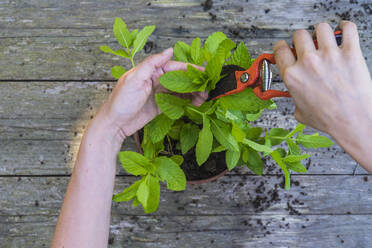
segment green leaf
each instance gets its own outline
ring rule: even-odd
[[[232,122],[232,129],[231,133],[233,137],[234,137],[236,141],[241,142],[242,142],[245,137],[246,139],[246,133],[241,129],[240,128],[235,122]]]
[[[198,37],[194,39],[191,46],[191,57],[193,61],[193,63],[197,65],[201,65],[203,63],[203,59],[204,55],[201,48],[201,44],[200,37],[199,39]]]
[[[185,71],[180,70],[178,71],[171,71],[164,74],[160,77],[159,78],[159,82],[166,88],[171,91],[179,93],[188,93],[198,91],[200,91],[200,85],[194,84],[192,79],[188,77],[187,72]]]
[[[292,163],[286,163],[288,169],[293,170],[291,171],[302,173],[306,173],[307,171],[306,167],[300,162],[296,162]]]
[[[225,151],[226,149],[224,146],[220,145],[218,146],[212,150],[212,153]]]
[[[252,65],[250,55],[247,48],[244,44],[244,42],[240,42],[240,43],[237,48],[234,52],[231,58],[227,63],[228,64],[232,64],[237,65],[243,68],[247,69]]]
[[[136,30],[132,30],[132,32],[130,34],[129,44],[130,48],[132,46],[135,39],[138,33],[138,29],[134,29]]]
[[[133,200],[132,205],[133,207],[137,207],[140,203],[137,197],[134,197]]]
[[[150,128],[146,125],[144,128],[144,133],[142,142],[141,146],[144,152],[144,156],[150,160],[157,156],[159,153],[159,152],[164,150],[164,146],[163,141],[160,141],[154,144],[153,142],[152,144],[151,135],[149,129]]]
[[[142,182],[144,178],[141,179],[133,183],[132,185],[127,188],[125,188],[122,192],[118,193],[113,197],[113,201],[118,202],[128,201],[136,197],[136,194],[139,186]]]
[[[182,120],[178,119],[180,120],[176,120],[176,121],[173,125],[171,129],[168,133],[169,136],[174,140],[179,140],[180,138],[180,133],[182,128],[185,124]]]
[[[173,51],[174,55],[174,59],[177,61],[186,62],[186,63],[190,62],[189,59],[191,47],[185,43],[181,41],[178,41],[175,45]]]
[[[293,136],[297,133],[302,133],[303,129],[305,129],[306,126],[301,123],[298,123],[298,124],[295,129],[290,132],[286,137],[287,138],[289,138]]]
[[[186,154],[196,143],[198,139],[199,128],[196,125],[189,123],[187,124],[186,124],[182,127],[180,135],[180,142],[182,154]]]
[[[157,104],[161,111],[171,119],[177,119],[181,117],[184,113],[184,106],[188,105],[191,101],[192,100],[186,99],[182,99],[175,96],[169,94],[159,93],[155,95],[155,99]]]
[[[158,179],[157,178],[150,175],[149,176],[147,179],[147,181],[149,192],[149,194],[147,200],[147,206],[145,209],[144,207],[145,213],[150,213],[155,212],[158,208],[160,196],[160,184]]]
[[[268,100],[264,101],[258,98],[253,92],[251,88],[248,88],[243,91],[239,93],[226,96],[222,97],[217,100],[223,109],[234,110],[248,111],[251,112],[259,111],[271,105],[272,101]]]
[[[123,151],[119,153],[119,159],[121,163],[123,168],[129,173],[136,176],[141,175],[146,175],[148,172],[149,167],[150,169],[150,164],[149,160],[142,155],[138,153],[131,151]]]
[[[231,54],[231,50],[236,47],[236,45],[233,41],[229,39],[224,39],[219,45],[215,53],[214,57],[218,57],[220,59],[220,63],[223,64],[224,64],[225,60],[229,58]]]
[[[210,127],[210,122],[209,118],[205,115],[203,115],[203,127],[199,134],[198,140],[196,146],[196,158],[198,165],[202,165],[208,158],[212,150],[213,140],[213,136]]]
[[[213,90],[220,79],[221,78],[220,74],[221,74],[223,64],[220,61],[219,57],[217,56],[215,56],[209,61],[205,68],[205,71],[211,81],[210,85],[209,90]]]
[[[246,135],[247,139],[252,140],[257,140],[260,136],[262,132],[263,129],[260,127],[253,127],[249,128],[246,132]]]
[[[130,47],[131,39],[129,31],[124,21],[120,18],[116,17],[115,20],[115,24],[114,22],[113,29],[114,35],[120,45],[126,48],[128,48]]]
[[[130,57],[125,50],[121,50],[113,51],[110,47],[106,46],[102,45],[104,46],[100,46],[100,50],[105,53],[109,53],[119,56],[127,58],[131,58]]]
[[[186,73],[189,78],[191,79],[194,84],[200,84],[204,83],[204,81],[202,77],[203,73],[203,72],[197,69],[193,66],[189,64],[187,64],[187,69]]]
[[[136,37],[133,43],[133,48],[131,52],[131,54],[132,58],[133,58],[135,54],[141,50],[142,50],[145,45],[148,38],[152,33],[155,29],[155,26],[153,25],[149,26],[145,26],[141,31],[137,33]]]
[[[138,200],[142,205],[146,212],[148,202],[149,194],[150,194],[150,190],[149,186],[147,182],[149,177],[151,177],[151,176],[149,173],[141,183],[138,188],[136,194]]]
[[[174,155],[169,158],[171,159],[177,164],[180,166],[181,166],[184,161],[183,157],[180,155]]]
[[[240,158],[240,151],[236,151],[228,150],[226,152],[226,158],[225,156],[227,166],[230,171],[236,166]]]
[[[256,112],[248,113],[246,115],[246,119],[249,121],[253,121],[251,122],[258,120],[262,114],[263,110],[264,109],[260,110]]]
[[[156,116],[151,122],[147,124],[148,129],[149,127],[149,132],[151,135],[151,140],[154,144],[164,139],[165,135],[169,132],[174,122],[175,121],[171,119],[164,114],[159,114],[161,115]]]
[[[333,141],[328,138],[323,136],[307,135],[298,135],[296,139],[296,142],[306,148],[323,148],[330,147],[334,144]]]
[[[161,156],[163,157],[158,157],[154,159],[154,163],[156,167],[158,173],[161,179],[166,181],[167,183],[167,188],[171,190],[180,191],[185,189],[186,187],[186,178],[184,173],[180,166],[170,158]]]
[[[269,133],[268,133],[270,137],[271,143],[273,146],[278,145],[283,142],[286,138],[286,137],[290,131],[282,128],[273,128],[271,129],[270,129]]]
[[[273,151],[270,147],[263,145],[257,143],[248,139],[245,139],[241,142],[247,145],[253,149],[259,152],[263,152],[272,153]]]
[[[288,163],[292,163],[299,162],[304,159],[308,158],[311,156],[308,154],[303,154],[301,155],[289,155],[283,158],[283,162]]]
[[[264,166],[263,162],[258,152],[254,150],[251,148],[244,147],[243,152],[243,157],[244,157],[243,161],[247,163],[247,167],[254,173],[257,175],[261,175],[263,174]]]
[[[231,133],[231,130],[229,126],[220,121],[212,119],[211,124],[212,122],[211,129],[212,131],[214,136],[220,144],[227,148],[229,150],[236,151],[240,151],[239,145]]]
[[[291,138],[287,138],[286,141],[288,145],[289,151],[290,154],[293,155],[299,155],[301,154],[301,150],[299,146],[295,143],[293,141]]]
[[[272,152],[271,155],[275,162],[279,165],[283,172],[285,176],[285,189],[288,190],[289,190],[290,186],[290,173],[287,168],[287,167],[284,162],[283,162],[279,152],[276,150]]]
[[[215,53],[221,42],[227,38],[225,34],[221,32],[216,32],[214,33],[208,37],[204,45],[204,47],[207,51],[208,57],[207,55],[207,60],[213,57]]]
[[[114,78],[118,79],[127,71],[121,66],[116,66],[112,67],[111,71],[112,75]]]

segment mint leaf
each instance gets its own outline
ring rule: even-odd
[[[164,145],[162,140],[154,144],[153,142],[152,144],[151,135],[149,129],[150,128],[146,125],[144,128],[144,133],[142,142],[141,146],[144,152],[144,156],[150,160],[157,156],[159,153],[159,152],[164,150]]]
[[[211,124],[212,122],[211,129],[212,131],[214,136],[220,144],[227,148],[229,150],[236,151],[240,151],[239,145],[238,144],[234,137],[232,135],[229,126],[220,121],[212,119]]]
[[[269,134],[268,132],[271,142],[272,146],[278,145],[284,141],[286,137],[289,133],[291,131],[281,128],[272,128],[271,130],[270,128]]]
[[[302,133],[303,129],[304,129],[307,127],[301,123],[298,123],[295,129],[290,132],[286,137],[287,138],[289,138],[293,136],[297,133]]]
[[[117,40],[120,45],[126,48],[129,48],[130,46],[131,41],[130,40],[130,34],[124,21],[120,18],[116,17],[115,20],[113,27],[114,36],[115,36]]]
[[[215,53],[214,57],[218,57],[220,59],[220,63],[223,64],[225,63],[225,60],[229,58],[231,54],[231,50],[236,47],[236,45],[233,41],[229,39],[224,39],[219,45]]]
[[[234,52],[231,58],[227,63],[228,64],[233,64],[241,67],[247,69],[252,65],[250,55],[247,48],[244,44],[244,42],[240,42],[238,46]]]
[[[263,162],[258,152],[254,150],[251,148],[244,147],[242,156],[243,160],[243,161],[247,163],[247,167],[255,174],[257,175],[261,175],[263,174],[264,166]]]
[[[193,63],[193,64],[200,65],[203,63],[203,59],[204,55],[202,51],[200,38],[195,38],[192,43],[191,48],[191,56]]]
[[[227,166],[230,171],[236,166],[240,158],[240,151],[236,151],[228,150],[226,152],[226,158],[225,156]]]
[[[133,48],[131,52],[131,54],[132,58],[133,58],[135,54],[141,50],[142,50],[145,45],[148,38],[153,32],[155,30],[155,26],[153,25],[149,26],[145,26],[141,31],[137,33],[135,40],[133,42]]]
[[[210,127],[210,122],[209,118],[205,115],[203,115],[203,127],[199,134],[198,140],[196,146],[196,158],[198,165],[202,165],[208,158],[211,152],[213,143],[213,136]]]
[[[113,51],[110,47],[106,46],[102,45],[104,46],[100,46],[100,50],[105,53],[109,53],[119,56],[127,58],[131,58],[130,57],[125,50],[121,50]]]
[[[174,59],[177,61],[186,62],[186,63],[190,62],[189,59],[191,48],[190,46],[185,43],[181,41],[178,41],[175,45],[173,51],[174,55]]]
[[[306,148],[323,148],[330,147],[334,144],[333,141],[328,138],[323,136],[309,135],[298,135],[296,139],[296,142]]]
[[[290,186],[290,173],[287,168],[287,167],[284,162],[283,162],[279,152],[276,150],[272,152],[271,155],[274,160],[280,167],[284,173],[285,177],[285,189],[288,190],[289,190]]]
[[[118,79],[127,71],[121,66],[114,66],[111,70],[112,76],[117,79]]]
[[[293,155],[299,155],[301,154],[301,150],[299,146],[295,143],[293,141],[291,138],[287,138],[286,141],[288,145],[289,151],[290,154]]]
[[[119,152],[119,159],[121,163],[123,168],[129,173],[136,176],[141,175],[145,175],[149,172],[148,171],[151,166],[149,160],[140,154],[135,152],[129,151],[121,151],[123,152]]]
[[[180,135],[180,142],[182,154],[186,154],[196,143],[198,139],[199,128],[196,125],[189,123],[187,124],[186,124],[182,127]]]
[[[171,159],[177,164],[180,166],[181,166],[184,161],[183,157],[180,155],[174,155],[169,158]]]
[[[174,140],[179,140],[180,138],[180,134],[182,127],[186,124],[181,120],[176,120],[176,121],[168,133],[169,136]]]
[[[191,92],[200,91],[200,85],[194,84],[192,80],[188,76],[186,71],[178,70],[180,71],[171,71],[164,74],[160,77],[159,78],[159,82],[166,88],[171,91],[179,93],[189,93]]]
[[[140,203],[137,197],[134,197],[133,200],[132,205],[133,207],[137,207]]]
[[[145,210],[145,213],[150,213],[154,212],[158,209],[160,197],[160,186],[159,181],[156,177],[149,175],[150,176],[147,180],[147,182],[149,189],[149,195],[147,201],[147,206]]]
[[[264,152],[269,153],[269,154],[273,152],[273,151],[270,147],[263,145],[257,143],[248,139],[245,139],[241,142],[247,145],[253,149],[259,152]]]
[[[144,178],[141,179],[133,183],[132,185],[127,188],[125,188],[122,192],[118,193],[113,197],[113,201],[118,202],[128,201],[136,197],[136,194],[139,186],[142,182]]]
[[[242,142],[245,137],[246,139],[246,133],[241,129],[239,127],[235,122],[232,122],[232,128],[231,133],[233,137],[234,137],[236,141],[241,142]]]
[[[293,170],[291,171],[302,173],[306,173],[307,171],[306,167],[300,162],[295,162],[291,163],[286,163],[288,169]]]
[[[152,175],[148,174],[141,183],[138,188],[136,194],[136,196],[138,200],[142,205],[146,212],[150,190],[149,186],[147,182],[149,177]]]
[[[249,113],[246,114],[246,119],[249,121],[253,121],[251,122],[258,120],[262,114],[263,110],[264,109],[260,110],[259,110],[255,112]]]
[[[210,85],[208,89],[211,90],[215,89],[215,85],[217,84],[221,77],[220,75],[221,73],[223,64],[221,62],[219,57],[218,56],[214,56],[208,63],[205,68],[205,72],[208,76],[208,77],[211,81]]]
[[[191,101],[192,100],[186,99],[182,99],[175,96],[169,94],[159,93],[155,95],[155,99],[157,104],[161,111],[171,119],[177,119],[181,117],[184,113],[184,106],[188,105]]]
[[[247,139],[251,140],[255,140],[259,139],[259,138],[261,134],[263,129],[260,127],[252,127],[247,129],[246,134]]]
[[[208,37],[204,45],[204,47],[206,51],[206,58],[208,62],[214,55],[221,42],[227,38],[225,34],[221,32],[216,32],[214,33]]]
[[[187,70],[186,72],[187,76],[191,79],[193,83],[198,84],[202,84],[204,83],[203,76],[203,72],[197,69],[193,66],[189,64],[187,66]]]
[[[130,32],[129,43],[129,47],[130,47],[132,46],[135,39],[138,33],[138,30],[136,29],[134,30],[132,30],[131,34]]]
[[[186,187],[186,178],[184,173],[180,166],[170,158],[161,156],[163,157],[158,157],[154,159],[154,163],[156,167],[156,170],[162,180],[165,180],[167,183],[167,188],[171,190],[180,191],[185,189]]]
[[[271,105],[272,101],[270,100],[264,101],[258,98],[253,92],[251,88],[248,88],[243,91],[239,93],[226,96],[222,97],[217,100],[222,108],[227,110],[236,110],[253,112],[258,111]]]
[[[299,162],[304,159],[308,158],[311,156],[308,154],[303,154],[301,155],[289,155],[283,158],[283,162],[288,163],[292,163]]]
[[[224,146],[220,145],[216,147],[212,150],[212,153],[226,151],[226,148]]]
[[[161,115],[156,116],[151,122],[147,124],[148,129],[149,127],[149,132],[151,135],[151,140],[154,144],[164,139],[165,135],[169,132],[174,122],[175,121],[171,119],[164,114],[159,114]]]

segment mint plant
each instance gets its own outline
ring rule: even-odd
[[[183,162],[183,155],[195,148],[196,161],[199,166],[203,166],[212,153],[221,152],[225,153],[227,169],[231,170],[238,166],[247,166],[254,174],[263,175],[264,165],[262,158],[271,157],[283,171],[285,179],[285,189],[290,190],[290,171],[304,173],[308,171],[301,161],[311,156],[302,152],[301,147],[310,148],[330,147],[334,143],[329,139],[316,133],[311,135],[302,134],[305,126],[299,123],[295,129],[291,131],[280,128],[273,128],[266,130],[251,123],[259,119],[264,110],[272,110],[277,107],[272,100],[263,101],[256,96],[250,88],[236,94],[222,97],[216,100],[206,101],[200,106],[193,106],[190,100],[180,98],[171,93],[185,93],[209,91],[214,89],[221,78],[222,65],[234,64],[247,69],[252,64],[253,60],[243,42],[238,45],[221,32],[215,32],[209,36],[204,43],[197,36],[190,45],[180,41],[174,45],[174,60],[188,63],[186,71],[175,71],[167,72],[159,78],[160,82],[170,93],[159,93],[155,95],[156,102],[162,113],[144,127],[142,143],[143,155],[135,152],[123,151],[118,154],[124,170],[135,176],[140,176],[140,179],[122,192],[115,195],[113,200],[118,202],[133,200],[133,206],[142,205],[146,214],[156,211],[158,207],[160,194],[160,182],[166,182],[168,189],[178,191],[186,189],[186,177],[180,166]],[[119,43],[125,49],[114,51],[106,46],[101,46],[102,51],[114,54],[129,59],[134,67],[134,55],[142,49],[147,39],[154,30],[154,26],[145,27],[140,31],[134,30],[130,33],[124,22],[119,18],[115,18],[114,33]],[[112,70],[113,77],[117,78],[125,73],[125,69],[116,65]],[[204,71],[197,70],[193,65],[204,66]],[[171,144],[176,144],[173,148]]]

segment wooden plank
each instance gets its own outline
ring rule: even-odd
[[[190,37],[199,36],[203,38],[215,31],[223,31],[236,40],[244,40],[255,56],[264,51],[271,51],[273,43],[280,38],[289,40],[293,30],[300,28],[311,28],[311,25],[321,21],[328,21],[335,25],[343,17],[347,17],[354,21],[360,26],[362,46],[367,59],[372,56],[371,27],[368,0],[353,4],[345,0],[334,3],[329,2],[322,4],[309,0],[294,3],[288,0],[279,2],[271,1],[261,1],[254,4],[236,0],[227,2],[214,0],[213,8],[209,11],[204,11],[199,1],[161,1],[151,2],[151,6],[146,6],[150,1],[138,1],[122,2],[112,1],[103,3],[92,1],[85,2],[83,8],[78,8],[73,4],[62,1],[52,2],[18,2],[10,7],[4,2],[7,7],[0,8],[0,17],[2,21],[0,33],[1,41],[0,50],[6,59],[0,60],[0,79],[22,80],[26,79],[63,80],[99,79],[112,80],[109,71],[113,65],[122,64],[128,67],[129,63],[99,52],[99,46],[105,44],[116,47],[111,29],[114,16],[122,16],[131,28],[137,28],[150,24],[156,24],[158,28],[151,38],[153,48],[151,52],[157,52],[174,45],[177,40],[184,40],[190,43]],[[140,61],[146,56],[142,52],[136,61]],[[212,22],[210,13],[218,17]],[[372,68],[372,62],[368,59],[369,68]],[[68,13],[69,18],[65,18]]]
[[[168,191],[164,184],[161,188],[160,207],[154,215],[174,216],[181,215],[233,215],[237,214],[256,215],[260,214],[264,215],[291,214],[312,215],[331,214],[335,215],[354,214],[359,215],[372,214],[372,205],[371,190],[372,183],[370,176],[292,176],[292,188],[288,192],[281,188],[283,177],[271,176],[260,177],[245,175],[237,175],[233,176],[226,176],[214,182],[203,185],[189,185],[185,191],[181,192]],[[7,216],[24,215],[57,215],[67,187],[69,177],[0,177],[0,188],[2,193],[0,197],[1,215]],[[130,203],[114,203],[112,208],[113,212],[129,215],[144,215],[142,208],[132,208]],[[135,181],[136,177],[126,176],[116,177],[115,192],[119,192]]]
[[[83,132],[91,119],[108,96],[115,82],[26,82],[0,82],[0,132],[1,140],[0,160],[1,166],[0,175],[46,175],[69,174],[74,162]],[[310,165],[309,174],[352,174],[356,164],[338,145],[330,149],[308,150],[313,156]],[[272,127],[295,128],[296,122],[293,117],[294,106],[291,99],[277,99],[278,110],[266,111],[256,125],[266,128]],[[123,150],[135,150],[135,146],[132,140],[127,140],[123,146]],[[267,173],[282,173],[277,170],[272,171],[276,166],[268,162]],[[249,172],[247,168],[233,172],[245,174]],[[118,166],[118,174],[124,173]],[[361,169],[356,173],[367,173]]]
[[[131,216],[123,214],[113,214],[110,229],[109,247],[162,247],[167,248],[186,247],[215,247],[219,248],[232,247],[327,247],[331,248],[346,247],[370,247],[372,243],[370,235],[372,228],[370,224],[372,220],[371,215],[319,215],[290,216],[286,215],[255,215],[195,216]],[[45,216],[1,216],[0,228],[1,232],[0,239],[1,247],[48,247],[57,221],[57,216]]]

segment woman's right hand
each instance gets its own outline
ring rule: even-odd
[[[285,41],[280,41],[275,44],[274,49],[275,58],[282,77],[296,105],[295,118],[299,121],[329,134],[348,152],[358,161],[362,164],[372,166],[372,158],[369,154],[369,160],[358,153],[358,149],[368,149],[372,152],[372,142],[363,138],[372,134],[372,83],[368,68],[362,54],[359,43],[357,27],[354,23],[343,20],[340,24],[343,37],[342,45],[338,48],[332,28],[326,23],[321,23],[316,26],[315,33],[319,48],[316,49],[311,35],[306,30],[299,30],[294,33],[293,40],[297,55],[297,60]]]

